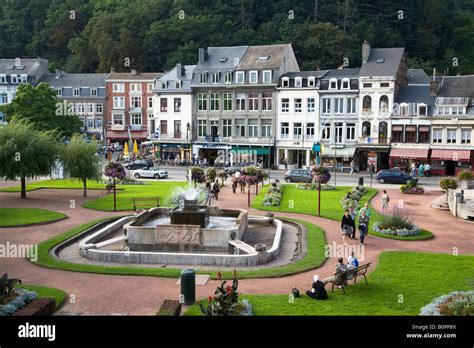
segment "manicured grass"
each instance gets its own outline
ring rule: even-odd
[[[285,183],[281,203],[279,207],[269,206],[263,206],[262,201],[268,189],[268,185],[259,190],[259,195],[255,197],[251,205],[255,209],[278,212],[285,212],[306,214],[315,216],[317,214],[318,194],[318,190],[310,190],[298,189],[297,185]],[[321,191],[321,217],[339,221],[344,213],[340,201],[351,188],[351,187],[340,186],[333,190],[325,190]],[[372,207],[369,228],[369,234],[385,238],[401,240],[425,240],[433,237],[431,232],[424,230],[418,235],[405,237],[389,235],[378,233],[372,230],[372,225],[380,219],[381,214]],[[367,193],[360,199],[359,204],[361,207],[372,199],[377,194],[377,190],[372,188],[367,188]]]
[[[0,227],[5,227],[24,226],[42,223],[48,223],[67,218],[67,215],[60,213],[48,210],[43,209],[27,208],[0,208]]]
[[[247,298],[253,306],[255,315],[289,315],[293,316],[302,315],[418,315],[421,307],[431,302],[434,298],[451,292],[471,289],[474,271],[474,256],[457,256],[446,254],[403,252],[383,252],[380,257],[380,261],[375,271],[368,276],[368,286],[362,278],[354,285],[349,285],[344,296],[341,290],[337,290],[333,293],[328,291],[329,299],[325,301],[313,300],[305,295],[295,299],[292,304],[289,300],[289,295],[242,295],[241,299]],[[186,315],[201,315],[197,304],[187,310]],[[308,279],[309,289],[312,279]],[[304,294],[307,289],[299,289]]]
[[[27,183],[27,191],[32,191],[45,188],[50,189],[83,189],[83,185],[81,181],[72,179],[58,179],[54,180],[44,180],[35,182]],[[91,180],[87,180],[87,189],[96,190],[101,190],[105,188],[105,184]],[[0,191],[7,192],[21,192],[21,186],[19,185],[13,186],[0,188]]]
[[[67,294],[63,291],[59,289],[39,286],[35,285],[23,285],[23,284],[18,286],[18,288],[23,288],[29,290],[34,291],[38,293],[39,298],[53,298],[56,302],[56,309],[59,309],[65,301],[67,297]]]
[[[170,268],[155,268],[135,266],[108,266],[72,263],[59,260],[51,256],[49,252],[53,247],[66,240],[80,233],[90,227],[100,222],[109,219],[100,219],[83,224],[39,244],[38,249],[38,257],[37,261],[30,261],[40,266],[57,269],[80,272],[105,274],[128,275],[153,276],[173,278],[178,278],[182,269]],[[318,267],[325,261],[325,248],[326,242],[323,230],[314,225],[304,221],[294,220],[306,226],[307,230],[307,245],[308,251],[304,258],[293,263],[273,268],[265,268],[253,270],[243,270],[238,272],[240,279],[250,278],[279,277],[301,272]],[[227,269],[218,269],[214,270],[209,270],[197,271],[197,273],[206,274],[210,274],[212,279],[216,279],[217,272],[221,271],[224,278],[232,278],[232,272]]]

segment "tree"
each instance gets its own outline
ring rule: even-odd
[[[75,116],[68,114],[63,105],[49,85],[45,83],[39,83],[36,87],[29,84],[22,84],[19,86],[15,97],[11,103],[0,106],[0,111],[6,114],[8,121],[12,123],[19,122],[28,122],[35,130],[55,130],[61,137],[69,137],[80,131],[81,123],[79,119]]]
[[[39,131],[34,129],[31,125],[24,122],[11,123],[4,127],[0,128],[0,177],[4,177],[8,180],[15,180],[19,176],[21,180],[21,198],[26,198],[26,179],[38,176],[50,174],[55,164],[58,149],[57,142],[58,135],[53,131]]]
[[[69,174],[70,177],[80,179],[83,183],[83,196],[87,197],[87,179],[100,181],[101,177],[101,164],[99,158],[97,155],[98,144],[96,141],[86,142],[82,135],[74,135],[69,144],[63,146],[60,152],[62,163],[63,161],[65,172]]]

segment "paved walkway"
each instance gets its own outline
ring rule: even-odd
[[[1,259],[0,272],[7,272],[12,276],[22,279],[24,283],[35,284],[59,288],[74,296],[73,301],[67,302],[60,312],[62,314],[104,314],[154,315],[164,299],[177,299],[180,291],[175,279],[150,277],[105,275],[62,271],[38,267],[23,259]],[[406,196],[395,190],[389,190],[392,205],[406,199],[403,203],[412,210],[416,224],[435,233],[435,238],[428,241],[399,241],[371,236],[366,241],[365,262],[371,262],[375,266],[382,251],[393,250],[428,251],[433,252],[452,253],[454,248],[458,248],[459,254],[474,254],[474,224],[453,218],[449,212],[435,211],[429,208],[429,203],[440,193],[431,192],[421,196]],[[0,193],[0,207],[32,207],[48,209],[68,214],[68,219],[45,225],[20,228],[0,228],[0,243],[31,244],[46,240],[82,223],[95,219],[114,215],[114,213],[100,212],[87,209],[81,207],[85,200],[81,190],[37,190],[29,193],[27,201],[19,199],[19,193]],[[243,293],[252,294],[288,294],[293,285],[303,290],[310,286],[313,274],[317,273],[324,277],[330,275],[333,271],[335,260],[330,259],[318,269],[282,278],[242,280],[238,289]],[[277,216],[300,218],[320,226],[325,230],[328,244],[342,243],[339,222],[316,217],[290,213],[276,213]],[[247,195],[233,194],[228,184],[220,193],[219,206],[223,208],[240,208],[247,209]],[[213,293],[218,281],[209,281],[207,286],[197,286],[197,298],[204,298]],[[87,200],[100,196],[100,191],[90,191]],[[378,195],[372,203],[378,208],[380,200]],[[266,213],[250,209],[251,214],[261,215]],[[75,208],[70,208],[71,200],[74,200]]]

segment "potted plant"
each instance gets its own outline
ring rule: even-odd
[[[445,191],[446,195],[446,203],[448,200],[448,194],[449,190],[454,189],[452,190],[457,189],[458,185],[456,180],[451,178],[444,178],[439,181],[439,185],[442,190]]]
[[[458,174],[459,186],[462,189],[470,189],[474,188],[474,176],[473,172],[469,171],[462,171]]]
[[[424,188],[419,185],[417,185],[417,179],[411,179],[407,184],[401,185],[400,190],[402,193],[407,194],[423,194],[424,192]]]

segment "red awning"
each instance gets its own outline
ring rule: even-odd
[[[405,158],[412,159],[410,158],[417,159],[427,159],[428,155],[429,149],[424,149],[404,148],[393,148],[390,153],[390,157],[396,157]]]
[[[469,161],[470,159],[470,150],[464,150],[448,149],[450,150],[442,149],[433,149],[432,152],[431,157],[432,159],[445,160],[451,160],[456,161],[465,160]]]

